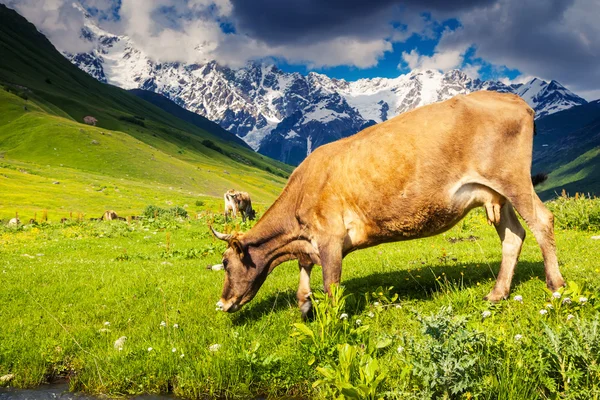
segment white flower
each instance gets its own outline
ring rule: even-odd
[[[172,348],[172,352],[175,353],[177,351],[176,348]]]
[[[397,349],[397,351],[399,354],[403,352],[404,351],[404,347],[403,346],[399,346]]]
[[[106,321],[105,323],[104,321],[104,326],[110,326],[110,322]]]
[[[348,314],[344,313],[343,312],[340,316],[341,321],[342,320],[346,320],[348,318]]]
[[[572,302],[572,301],[569,297],[565,297],[562,301],[563,304],[571,304]]]
[[[396,307],[394,308],[400,309],[398,308],[402,308],[402,306],[400,304],[398,304],[394,306]]]
[[[524,337],[520,334],[518,334],[514,336],[514,340],[517,341],[519,341]]]
[[[558,292],[554,292],[552,295],[552,297],[556,299],[560,299],[561,298],[561,294]]]
[[[362,323],[363,322],[359,319],[357,319],[355,323],[356,323],[356,325],[360,326]]]
[[[567,321],[568,321],[574,318],[575,316],[573,314],[569,314],[567,317]]]
[[[548,309],[553,309],[553,305],[549,303],[544,306]]]
[[[222,347],[221,346],[220,344],[214,344],[210,346],[209,347],[209,351],[211,352],[215,352],[220,351],[218,350]]]
[[[165,321],[161,321],[160,326],[161,327],[166,327],[166,322]]]
[[[585,297],[580,297],[579,299],[579,303],[582,304],[586,303],[589,300]]]
[[[380,303],[379,302],[375,302],[372,304],[376,307],[380,305]]]
[[[148,348],[148,352],[150,352],[154,349],[151,347],[150,347]]]
[[[514,300],[522,303],[523,301],[523,297],[520,295],[515,295],[514,298]]]
[[[373,318],[375,316],[373,312],[370,312],[366,315],[370,318]]]
[[[538,312],[542,315],[548,314],[547,313],[549,312],[545,309],[543,309]]]
[[[489,317],[491,316],[491,312],[488,310],[487,310],[483,312],[482,315],[482,316],[484,319]]]
[[[179,328],[179,326],[176,322],[173,326],[174,329],[175,327],[175,329]]]
[[[127,337],[125,336],[120,336],[114,343],[114,348],[119,350],[120,351],[121,351],[124,344],[127,339]]]
[[[182,353],[180,356],[180,358],[184,358],[184,354]]]

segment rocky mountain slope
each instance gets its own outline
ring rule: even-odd
[[[287,73],[272,65],[253,63],[236,70],[211,62],[203,64],[162,63],[151,60],[129,37],[114,35],[101,29],[90,18],[81,35],[94,44],[94,50],[88,53],[66,54],[73,63],[97,79],[127,89],[143,89],[160,93],[184,108],[216,122],[224,128],[240,137],[254,149],[267,156],[292,164],[298,164],[318,146],[353,134],[365,127],[388,119],[416,107],[447,99],[455,95],[483,89],[517,93],[535,109],[538,118],[587,102],[555,81],[548,82],[535,78],[526,83],[506,85],[498,81],[484,81],[471,78],[457,69],[444,73],[433,70],[416,70],[393,79],[383,78],[363,79],[351,82],[330,78],[323,74],[311,73],[305,76],[297,73]]]

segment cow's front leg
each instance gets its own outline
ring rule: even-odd
[[[297,294],[298,305],[302,313],[302,318],[306,319],[312,307],[310,297],[311,293],[310,284],[310,275],[314,264],[308,259],[304,259],[300,258],[298,263],[299,263],[300,274],[299,285],[298,289]]]
[[[341,277],[342,265],[342,260],[343,256],[342,251],[342,245],[337,243],[330,243],[319,248],[319,254],[321,261],[323,277],[323,281],[325,292],[329,295],[331,295],[331,284],[339,285]]]

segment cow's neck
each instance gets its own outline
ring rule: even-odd
[[[288,260],[297,258],[303,252],[307,242],[303,239],[302,231],[300,225],[292,213],[282,207],[278,204],[274,204],[272,207],[254,227],[243,236],[242,243],[248,250],[253,261],[258,268],[268,268],[269,271],[281,263]]]

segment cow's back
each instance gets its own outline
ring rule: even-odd
[[[483,91],[461,96],[443,102],[421,107],[364,130],[355,135],[318,148],[295,171],[288,186],[296,186],[288,191],[296,194],[297,215],[307,220],[316,215],[328,215],[338,212],[345,221],[355,218],[373,221],[378,227],[390,223],[390,230],[409,230],[426,221],[429,215],[449,213],[448,202],[452,187],[468,177],[491,177],[507,167],[514,168],[516,159],[528,173],[531,162],[533,112],[529,106],[516,95]],[[437,218],[437,223],[444,224],[443,219]]]

